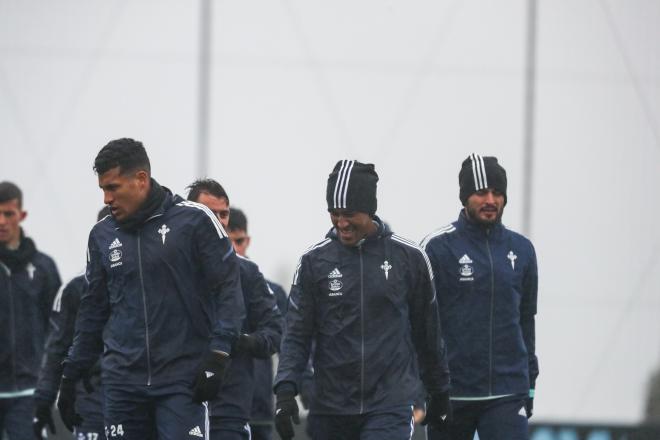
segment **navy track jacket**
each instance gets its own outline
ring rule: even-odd
[[[534,248],[527,238],[508,229],[500,223],[487,227],[468,221],[463,209],[457,221],[427,236],[422,244],[430,259],[434,272],[443,332],[447,348],[452,379],[451,398],[484,398],[514,394],[526,394],[534,387],[539,365],[535,353],[535,316],[537,308],[537,264]]]
[[[267,284],[256,263],[246,258],[238,256],[243,297],[246,308],[246,318],[243,323],[241,332],[258,338],[259,343],[256,351],[250,353],[238,350],[233,350],[231,363],[225,374],[221,388],[217,398],[211,403],[211,416],[226,419],[240,420],[246,422],[250,418],[255,387],[259,385],[255,378],[257,362],[264,362],[279,350],[281,339],[283,323],[283,318],[276,304],[276,299]]]
[[[64,376],[75,378],[93,365],[103,348],[102,379],[104,384],[145,385],[167,384],[175,381],[192,382],[204,355],[211,349],[231,353],[231,346],[237,337],[245,312],[240,286],[238,261],[227,235],[215,216],[204,206],[168,193],[161,206],[136,232],[122,230],[112,217],[108,216],[94,226],[89,236],[86,278],[90,287],[81,300],[73,346],[64,368]]]
[[[313,358],[315,399],[311,402],[310,412],[314,414],[359,414],[413,404],[419,379],[419,364],[422,378],[429,393],[443,392],[449,388],[449,375],[439,323],[438,312],[430,265],[424,251],[414,243],[395,235],[376,217],[377,235],[367,237],[354,247],[345,246],[339,241],[333,227],[325,240],[312,247],[302,256],[295,274],[286,317],[286,324],[275,388],[297,386],[308,362],[312,340],[316,342]]]
[[[266,359],[254,359],[254,374],[255,386],[250,420],[271,423],[274,416],[274,403],[272,390],[273,382],[273,360],[271,355]],[[279,285],[269,280],[265,280],[274,297],[281,316],[284,316],[286,312],[287,296],[283,288]]]
[[[81,296],[88,286],[83,275],[79,275],[68,282],[64,288],[59,291],[53,303],[50,319],[50,331],[46,343],[37,385],[34,395],[36,399],[44,401],[49,404],[54,403],[57,395],[63,368],[62,364],[72,343],[74,335],[75,323]],[[95,364],[90,379],[94,389],[93,393],[88,393],[80,382],[76,385],[79,398],[76,402],[76,409],[86,415],[84,423],[91,423],[97,420],[101,426],[103,421],[102,394],[102,389],[100,385],[100,366]],[[95,415],[94,420],[88,420],[89,413]]]
[[[55,263],[49,256],[37,251],[23,269],[12,272],[4,263],[0,263],[0,393],[14,393],[34,388],[37,382],[37,375],[43,352],[43,347],[48,331],[48,323],[52,302],[60,287],[61,281]]]

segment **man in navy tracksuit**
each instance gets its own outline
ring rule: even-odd
[[[89,287],[81,299],[72,349],[65,362],[58,404],[63,421],[70,427],[78,420],[75,411],[75,382],[89,372],[102,350],[102,379],[104,390],[104,414],[106,437],[120,437],[126,440],[151,438],[179,440],[201,438],[207,434],[207,419],[202,403],[216,397],[245,313],[240,286],[238,261],[225,231],[214,215],[205,206],[184,200],[158,184],[151,176],[148,155],[140,142],[125,138],[109,142],[97,155],[94,165],[105,202],[113,214],[96,224],[90,233],[88,244],[86,277]]]
[[[58,293],[53,303],[50,319],[50,332],[46,343],[35,394],[35,411],[33,419],[33,426],[35,437],[39,439],[44,438],[43,433],[44,428],[48,427],[52,433],[56,433],[51,411],[51,407],[55,402],[63,368],[62,364],[73,341],[76,318],[81,297],[87,286],[84,274],[75,277],[62,289]],[[103,399],[100,377],[100,362],[97,362],[92,369],[87,388],[91,385],[92,389],[86,390],[82,383],[78,383],[76,406],[76,411],[82,419],[80,424],[75,429],[74,438],[82,437],[91,440],[103,438],[104,432],[102,399]],[[110,214],[110,210],[105,206],[97,215],[97,222]]]
[[[73,341],[75,321],[81,297],[87,284],[83,275],[79,275],[71,280],[59,293],[55,299],[51,313],[51,330],[45,348],[45,352],[39,372],[39,379],[35,393],[35,414],[33,420],[34,433],[36,438],[43,438],[43,428],[48,427],[52,433],[56,433],[54,424],[51,414],[51,408],[56,399],[62,371],[62,363]],[[81,382],[77,385],[76,413],[81,417],[80,423],[75,427],[74,438],[81,436],[85,439],[104,438],[103,409],[102,404],[103,395],[100,381],[100,364],[96,363],[92,368],[88,379],[92,389],[86,390]]]
[[[37,373],[47,333],[50,308],[61,282],[53,259],[37,250],[33,241],[25,236],[20,225],[27,215],[23,208],[22,191],[12,182],[0,182],[0,438],[6,432],[10,440],[20,440],[32,438],[32,417],[34,409],[33,393],[37,382]]]
[[[272,355],[265,359],[254,358],[254,392],[249,424],[252,440],[272,440],[274,409],[274,401],[272,392],[273,378],[273,364]],[[241,256],[247,257],[247,250],[252,239],[248,234],[248,222],[244,212],[236,207],[232,207],[228,222],[227,231],[237,253]],[[280,313],[284,315],[286,311],[287,295],[283,288],[278,284],[266,279],[266,283],[274,296]]]
[[[313,246],[301,257],[295,274],[286,317],[286,327],[275,384],[276,402],[275,426],[283,440],[293,438],[293,423],[298,423],[298,407],[295,399],[302,374],[307,365],[313,340],[314,395],[310,409],[311,431],[315,440],[359,439],[364,440],[409,439],[413,429],[413,403],[417,394],[420,374],[430,397],[426,422],[440,426],[451,417],[448,391],[449,375],[439,323],[437,304],[428,257],[419,246],[394,234],[376,215],[376,187],[378,178],[373,165],[343,159],[337,163],[328,180],[326,197],[333,227],[324,240]]]
[[[241,334],[232,351],[232,362],[225,374],[225,378],[217,398],[210,402],[210,440],[248,440],[251,436],[249,422],[255,385],[255,364],[257,359],[269,359],[279,348],[282,331],[282,316],[276,304],[275,297],[255,263],[239,254],[241,286],[246,310],[246,317],[242,324]],[[223,227],[227,228],[231,213],[229,206],[229,198],[223,187],[214,179],[200,179],[190,185],[188,199],[203,204],[217,216]]]
[[[481,440],[515,440],[527,438],[527,420],[532,414],[535,383],[538,373],[538,364],[535,352],[535,317],[537,305],[537,266],[534,248],[528,239],[508,229],[500,222],[506,201],[507,174],[495,157],[482,157],[472,153],[463,163],[459,175],[460,199],[464,206],[457,221],[429,235],[422,243],[431,261],[435,277],[443,332],[446,341],[452,378],[451,400],[454,411],[454,422],[438,429],[428,428],[428,438],[435,440],[472,440],[476,430]]]

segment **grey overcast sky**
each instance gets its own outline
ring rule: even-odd
[[[250,253],[266,275],[288,287],[298,257],[308,246],[320,240],[330,226],[324,199],[326,178],[337,159],[350,158],[375,163],[379,175],[379,213],[399,234],[418,241],[431,231],[454,220],[459,211],[457,176],[461,161],[471,152],[497,156],[509,172],[508,204],[503,221],[517,231],[522,225],[524,78],[526,1],[444,0],[216,0],[212,2],[212,48],[208,176],[218,179],[228,190],[232,204],[247,211],[253,243]],[[660,233],[655,223],[660,209],[655,197],[660,178],[660,2],[656,0],[539,0],[538,76],[531,236],[539,257],[540,287],[537,344],[541,372],[537,387],[536,420],[635,422],[642,419],[649,373],[660,364],[660,299]],[[196,175],[199,1],[159,0],[0,0],[0,180],[13,180],[23,188],[28,217],[23,226],[40,248],[55,258],[66,280],[83,269],[87,234],[103,201],[91,164],[98,150],[111,139],[131,136],[144,142],[151,157],[154,178],[180,194]]]

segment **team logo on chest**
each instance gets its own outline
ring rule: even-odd
[[[121,260],[122,256],[122,252],[118,249],[113,249],[109,254],[109,259],[111,263],[110,267],[112,268],[123,265]]]
[[[389,270],[393,269],[392,268],[392,267],[389,263],[386,259],[380,267],[384,272],[386,280],[388,280],[388,276]]]
[[[460,266],[459,270],[459,274],[461,275],[460,281],[473,281],[472,275],[474,274],[473,262],[467,254],[464,254],[458,261]]]
[[[511,264],[513,270],[515,270],[515,260],[517,259],[517,255],[511,251],[508,252],[507,258],[510,260]]]
[[[26,270],[31,281],[32,280],[34,279],[34,274],[36,270],[36,268],[31,262],[27,262],[29,263],[26,266]]]
[[[332,292],[336,292],[340,290],[343,286],[342,282],[336,279],[329,282],[329,288]]]
[[[170,230],[167,226],[166,224],[163,224],[160,229],[159,228],[157,232],[161,235],[163,245],[164,245],[166,238],[166,234],[171,231]]]

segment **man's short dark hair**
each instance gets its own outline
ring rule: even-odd
[[[145,170],[150,176],[150,162],[145,149],[142,143],[130,138],[120,138],[109,142],[100,150],[95,159],[93,168],[96,173],[100,175],[114,168],[119,167],[119,171],[121,175],[141,170]]]
[[[233,207],[231,210],[230,216],[228,224],[228,230],[231,231],[241,230],[247,233],[248,231],[248,224],[247,219],[244,213],[241,209]]]
[[[23,197],[22,192],[18,186],[11,182],[7,181],[2,181],[4,182],[0,182],[0,203],[5,203],[15,199],[18,201],[18,207],[22,210]]]
[[[229,205],[229,198],[226,192],[220,183],[213,179],[207,178],[205,179],[200,179],[196,180],[187,187],[189,191],[187,199],[193,201],[197,201],[202,192],[218,198],[225,198]]]

